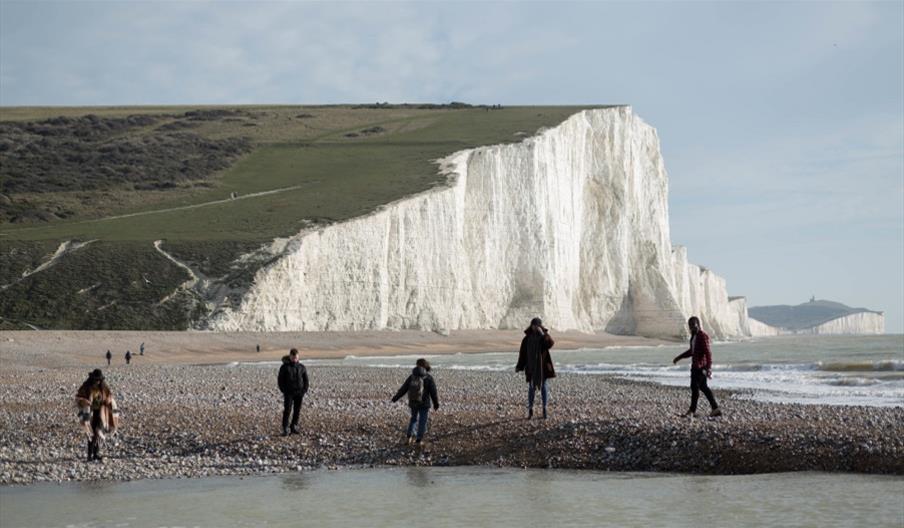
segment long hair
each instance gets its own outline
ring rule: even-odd
[[[100,378],[89,377],[81,386],[77,393],[77,397],[85,399],[92,403],[97,398],[99,398],[105,402],[109,401],[111,395],[111,391],[104,379]]]

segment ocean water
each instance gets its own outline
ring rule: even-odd
[[[179,480],[150,480],[127,483],[89,483],[0,488],[0,524],[5,528],[30,527],[176,527],[366,526],[371,527],[424,526],[511,526],[515,527],[546,526],[668,526],[672,527],[733,526],[901,527],[904,522],[904,477],[811,473],[795,473],[736,476],[700,476],[549,470],[516,470],[471,467],[453,468],[413,468],[319,471],[276,476]]]
[[[713,343],[713,388],[741,390],[740,396],[764,401],[843,405],[904,406],[904,335],[876,336],[789,336]],[[593,375],[603,374],[676,386],[688,385],[689,359],[673,366],[672,359],[688,347],[683,344],[652,347],[613,347],[601,349],[552,350],[557,371]],[[514,351],[493,353],[426,356],[435,368],[494,371],[512,371],[518,357]],[[413,365],[412,356],[350,357],[339,360],[306,360],[305,365],[357,365],[407,369]]]

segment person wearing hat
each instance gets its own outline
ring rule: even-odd
[[[100,369],[95,369],[89,375],[87,379],[79,388],[76,395],[76,401],[80,423],[84,428],[88,438],[87,461],[101,461],[103,457],[99,456],[99,446],[107,434],[114,434],[119,424],[119,411],[116,403]]]
[[[547,419],[547,409],[548,393],[546,380],[556,376],[549,349],[555,344],[539,317],[535,317],[531,322],[529,327],[524,331],[525,335],[520,346],[519,356],[515,372],[525,371],[526,380],[529,385],[528,400],[528,420],[533,417],[533,405],[536,391],[540,390],[542,401],[542,417]]]

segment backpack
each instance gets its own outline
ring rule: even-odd
[[[423,399],[425,387],[425,377],[417,376],[412,375],[408,388],[408,395],[409,405],[420,407],[423,403]]]

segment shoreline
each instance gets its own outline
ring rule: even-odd
[[[768,403],[735,398],[732,392],[714,388],[726,416],[717,419],[676,417],[688,407],[689,389],[598,375],[562,374],[551,382],[550,419],[525,420],[526,385],[522,374],[434,369],[441,407],[431,418],[427,447],[419,450],[403,444],[408,406],[388,402],[410,370],[367,367],[309,367],[312,387],[301,408],[301,435],[279,436],[282,399],[275,385],[276,370],[249,365],[204,367],[184,364],[114,366],[104,371],[124,416],[121,430],[102,449],[103,463],[85,463],[85,437],[77,423],[72,397],[89,370],[84,365],[43,367],[28,364],[23,354],[11,363],[4,342],[0,380],[0,485],[77,481],[125,481],[142,479],[271,474],[318,469],[412,466],[482,466],[714,474],[740,474],[803,471],[847,472],[904,475],[904,408],[847,407]],[[707,414],[709,405],[701,398],[700,416]],[[56,357],[32,351],[32,359]]]
[[[164,365],[213,365],[241,362],[277,361],[293,347],[298,348],[304,359],[340,359],[347,356],[424,355],[517,351],[523,334],[522,330],[457,330],[445,335],[427,331],[403,330],[344,332],[250,332],[43,330],[39,331],[0,331],[0,358],[4,363],[44,367],[89,365],[106,366],[104,355],[109,348],[113,355],[113,364],[124,364],[123,356],[128,349],[133,355],[133,364]],[[557,350],[638,346],[678,345],[683,342],[601,333],[561,332],[553,331]],[[138,356],[140,343],[145,343],[145,356]]]

